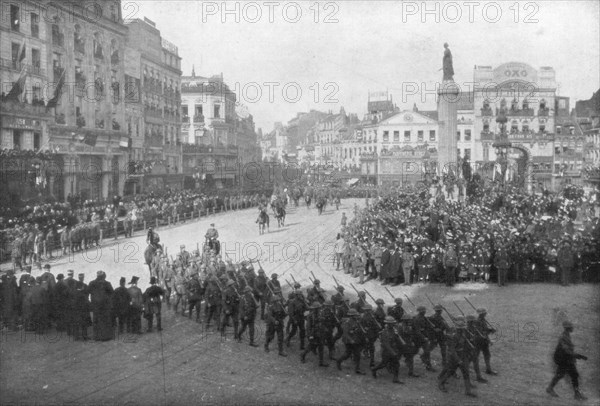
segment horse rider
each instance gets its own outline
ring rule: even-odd
[[[160,238],[158,234],[159,233],[154,232],[152,226],[148,228],[147,238],[146,242],[150,245],[157,249],[160,249],[161,247],[159,243],[160,242]]]
[[[207,231],[205,237],[207,239],[210,241],[215,241],[219,238],[219,234],[215,227],[215,224],[211,222],[210,227]]]

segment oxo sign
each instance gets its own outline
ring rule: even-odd
[[[506,77],[519,77],[523,78],[528,76],[528,72],[524,69],[517,68],[515,69],[506,69],[504,73]]]

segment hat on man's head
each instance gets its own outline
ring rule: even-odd
[[[210,226],[213,227],[215,226],[215,223],[211,223]]]
[[[443,307],[439,304],[437,304],[432,308],[436,311],[442,311],[443,309]]]
[[[72,276],[74,275],[74,271],[72,270],[68,270],[67,273],[68,276]]]
[[[396,320],[391,316],[386,316],[384,320],[384,323],[387,324],[395,324],[396,322]]]
[[[58,280],[63,280],[64,278],[64,274],[60,273],[59,273],[56,278]]]
[[[120,280],[119,284],[120,283],[122,285],[124,285],[126,283],[126,279],[125,277],[121,277]]]
[[[316,279],[313,281],[314,286],[315,285],[320,284],[320,280]]]
[[[150,284],[156,284],[157,281],[155,276],[152,276],[150,279]]]
[[[50,269],[51,268],[50,264],[46,264],[42,267],[45,269]]]
[[[379,298],[374,302],[379,305],[380,304],[385,304],[385,301],[383,299]]]
[[[278,277],[277,273],[273,273],[271,276],[271,278],[277,278]]]
[[[487,314],[487,312],[485,308],[478,308],[477,311],[478,314]]]
[[[99,270],[98,272],[97,270],[97,275],[98,277],[103,275],[105,273],[101,270]]]
[[[574,326],[572,322],[565,320],[562,324],[564,329],[569,328],[573,328]]]
[[[396,304],[402,304],[403,302],[402,298],[396,297],[394,300]]]
[[[352,308],[348,311],[347,315],[350,316],[358,316],[359,314],[357,310],[353,308]]]
[[[336,285],[336,290],[340,291],[341,292],[345,290],[343,286],[339,285],[337,287]]]
[[[417,312],[421,313],[422,312],[426,312],[426,307],[424,306],[418,306],[417,308]]]
[[[135,276],[134,275],[129,283],[130,284],[136,284],[138,282],[139,278],[140,277]]]

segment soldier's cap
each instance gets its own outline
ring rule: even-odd
[[[466,316],[466,320],[467,322],[471,321],[471,322],[476,320],[477,319],[476,316],[472,315],[468,315]]]
[[[259,269],[258,273],[260,274],[264,274],[266,272],[262,269],[263,268]]]
[[[250,286],[246,286],[244,289],[244,292],[251,292],[253,291],[251,287]]]
[[[64,274],[60,273],[59,273],[56,278],[56,279],[60,280],[64,279]],[[9,274],[11,272],[15,272],[13,270],[9,270]]]
[[[395,324],[396,322],[396,320],[391,316],[386,316],[384,320],[384,323],[387,324]]]
[[[371,305],[367,304],[368,305],[365,305],[361,308],[365,311],[369,311],[373,310],[373,307]]]
[[[425,306],[418,306],[417,308],[417,312],[421,313],[422,312],[426,312],[427,310]]]
[[[271,276],[271,278],[277,278],[278,277],[277,273],[273,273]]]
[[[345,289],[343,286],[339,285],[337,287],[336,285],[336,290],[340,291],[344,291]]]
[[[487,312],[485,308],[478,308],[477,311],[478,314],[487,314]]]
[[[361,297],[365,297],[366,295],[367,294],[363,291],[359,291],[361,292],[358,292],[358,296]]]
[[[74,270],[68,270],[67,273],[68,276],[73,276],[74,274]]]
[[[377,304],[385,304],[384,300],[380,298],[379,298],[374,302]]]
[[[359,316],[359,314],[357,310],[353,308],[352,308],[348,311],[347,316]]]
[[[315,285],[316,285],[320,284],[320,280],[316,279],[313,281],[314,286]]]
[[[436,304],[433,309],[436,311],[442,311],[443,309],[443,308],[440,304]]]
[[[150,284],[156,284],[157,280],[156,282],[156,277],[152,276],[150,279]]]
[[[43,268],[46,269],[50,269],[51,268],[50,264],[45,264]]]
[[[321,306],[321,304],[317,301],[316,301],[311,304],[310,309],[319,309]]]
[[[294,288],[301,288],[301,284],[297,282],[293,284]]]
[[[455,328],[460,329],[464,329],[466,328],[466,324],[465,321],[461,321],[456,321],[455,324]]]
[[[322,304],[325,306],[333,306],[333,302],[329,299],[327,300]]]
[[[396,304],[402,304],[403,302],[404,301],[400,298],[395,298],[394,300]]]
[[[574,326],[572,322],[565,320],[562,324],[564,329],[569,328],[573,328]]]
[[[134,284],[138,282],[139,278],[140,277],[135,276],[134,275],[129,283],[130,284]],[[82,275],[81,273],[80,275]]]

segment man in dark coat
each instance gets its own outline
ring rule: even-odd
[[[372,374],[374,378],[377,378],[377,371],[388,366],[393,375],[393,383],[403,384],[398,378],[400,355],[401,355],[402,341],[395,329],[396,321],[392,316],[386,316],[384,321],[385,327],[380,334],[381,350],[381,361],[375,366],[371,368]]]
[[[54,318],[56,323],[56,330],[59,332],[63,332],[67,330],[67,310],[70,303],[70,294],[68,286],[65,282],[64,275],[61,273],[57,275],[57,280],[52,297],[53,303]]]
[[[380,277],[382,281],[382,285],[385,285],[389,283],[390,264],[391,260],[391,253],[394,247],[390,246],[384,249],[382,253],[381,262],[381,266]]]
[[[307,318],[306,325],[306,331],[307,331],[309,340],[308,345],[301,353],[300,358],[302,363],[306,362],[305,358],[307,353],[313,351],[317,351],[319,359],[319,366],[325,367],[329,366],[323,360],[325,337],[325,329],[319,314],[319,310],[322,306],[318,301],[314,301],[310,307],[310,313]]]
[[[560,270],[561,282],[563,286],[569,285],[570,275],[575,264],[575,257],[571,248],[570,242],[566,238],[562,243],[562,245],[557,254],[558,264]]]
[[[75,291],[73,292],[71,310],[73,313],[73,333],[75,340],[87,340],[88,338],[87,332],[88,328],[91,324],[90,313],[89,292],[88,285],[84,283],[84,274],[80,273],[78,276],[78,280],[75,284]]]
[[[391,284],[393,281],[393,286],[396,286],[400,284],[400,280],[402,261],[402,255],[399,242],[397,243],[394,251],[391,256],[389,273],[388,275]]]
[[[106,341],[114,339],[113,323],[112,310],[113,288],[110,282],[106,281],[106,274],[102,271],[98,271],[96,279],[89,284],[89,289],[91,305],[91,309],[93,314],[93,320],[94,340],[99,341]]]
[[[345,351],[344,355],[336,360],[338,370],[342,370],[341,366],[343,361],[349,358],[353,357],[356,374],[365,375],[360,369],[360,364],[361,352],[366,341],[365,332],[359,321],[359,314],[354,307],[347,312],[348,318],[342,322],[343,337],[342,337],[345,347]]]
[[[576,365],[576,359],[588,360],[586,356],[576,353],[570,335],[574,328],[573,323],[564,320],[563,325],[564,330],[560,338],[554,354],[554,360],[556,364],[556,369],[555,374],[546,390],[547,393],[554,397],[559,397],[554,390],[554,386],[566,375],[570,376],[575,395],[575,400],[586,400],[586,397],[579,391],[579,376]]]
[[[144,293],[145,313],[145,317],[148,321],[148,325],[147,332],[152,332],[153,324],[153,320],[156,316],[157,325],[157,329],[159,332],[162,331],[161,315],[161,297],[164,296],[165,292],[162,288],[156,285],[157,282],[156,277],[152,276],[150,280],[151,285]]]
[[[131,299],[129,308],[129,312],[127,330],[128,333],[137,334],[141,334],[141,318],[143,307],[143,295],[141,289],[137,285],[139,278],[134,275],[129,283],[130,287],[128,289],[129,296]]]
[[[130,310],[129,308],[130,304],[131,298],[127,289],[125,286],[126,280],[123,276],[120,279],[120,286],[114,291],[113,298],[113,316],[115,321],[116,319],[118,326],[118,333],[123,334],[125,326],[127,325],[127,320]]]
[[[9,269],[6,274],[2,276],[0,286],[0,302],[2,305],[2,319],[9,329],[16,330],[16,324],[19,307],[19,289],[16,278],[12,269]]]
[[[240,343],[242,339],[241,337],[248,326],[249,331],[250,346],[255,347],[259,347],[255,342],[255,322],[257,310],[258,307],[255,301],[253,290],[249,285],[244,288],[244,293],[240,302],[240,309],[239,311],[241,319],[241,327],[236,338]]]
[[[48,291],[45,287],[41,277],[38,277],[35,284],[30,289],[31,296],[30,297],[29,307],[31,308],[31,321],[32,325],[31,328],[40,334],[43,334],[47,327],[49,322],[48,313],[48,308],[50,305],[49,295]]]

